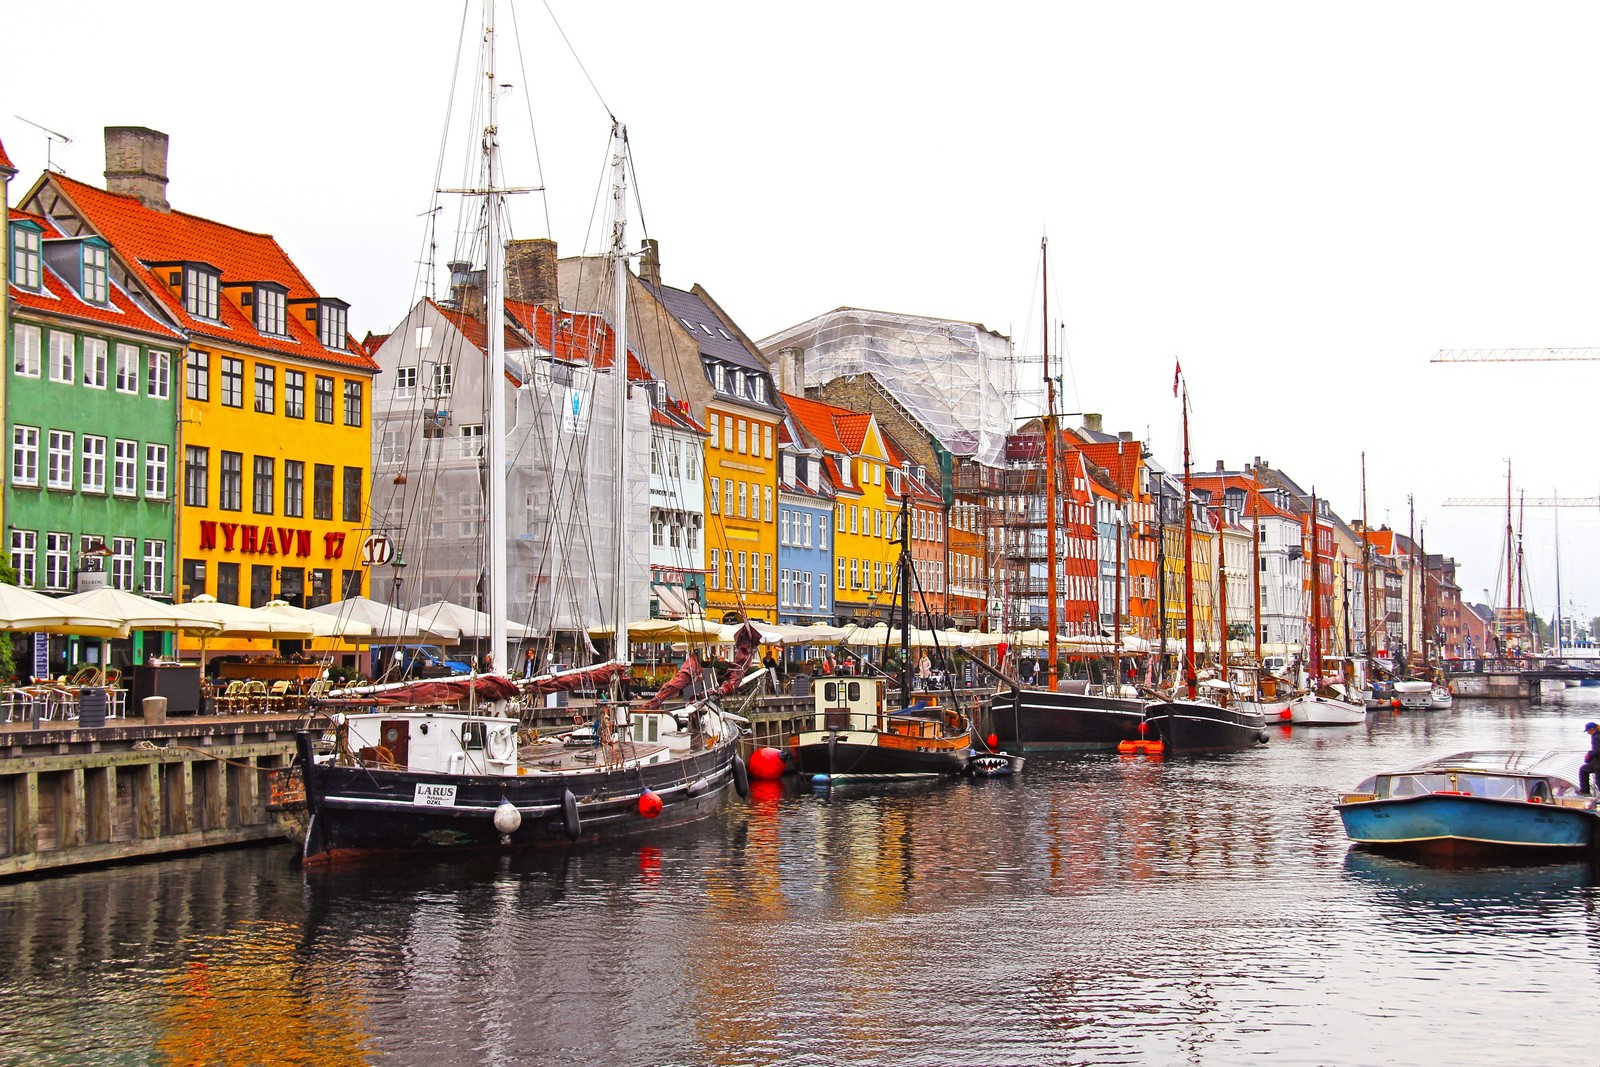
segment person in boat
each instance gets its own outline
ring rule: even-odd
[[[1579,793],[1588,796],[1591,792],[1591,777],[1600,775],[1600,727],[1594,722],[1588,722],[1584,728],[1590,739],[1590,750],[1585,756],[1579,771]]]

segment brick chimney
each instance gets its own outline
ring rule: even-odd
[[[107,192],[134,197],[146,207],[164,213],[171,211],[166,197],[168,137],[165,133],[142,127],[106,127],[104,131],[106,163],[105,175]]]
[[[800,347],[789,347],[779,350],[777,356],[778,391],[791,395],[805,396],[805,350]]]
[[[659,242],[654,239],[645,239],[642,243],[639,271],[639,278],[651,287],[661,288],[661,279],[659,249]]]
[[[509,241],[506,251],[506,297],[511,300],[546,307],[553,311],[559,306],[557,279],[557,246],[554,240],[546,238]]]

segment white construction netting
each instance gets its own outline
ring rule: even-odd
[[[851,375],[873,374],[949,451],[994,466],[1003,466],[1004,440],[1011,427],[1016,375],[1010,340],[978,324],[842,307],[761,340],[759,347],[774,362],[782,349],[804,349],[804,383],[808,388]]]

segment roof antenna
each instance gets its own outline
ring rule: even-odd
[[[60,142],[63,146],[72,144],[74,138],[50,129],[19,115],[14,115],[15,118],[45,133],[47,141],[46,151],[47,157],[46,170],[56,170],[60,173],[66,173],[54,165],[51,159],[51,147],[54,142]]]

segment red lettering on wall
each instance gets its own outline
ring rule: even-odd
[[[294,535],[295,531],[290,528],[279,527],[276,531],[277,535],[280,555],[289,555],[294,539]]]
[[[240,529],[241,537],[240,552],[247,554],[254,554],[258,551],[257,538],[258,531],[255,525],[245,525]]]
[[[222,523],[220,524],[224,537],[224,551],[233,551],[235,535],[239,525],[235,523]]]
[[[199,525],[200,539],[199,549],[203,551],[216,549],[216,521],[202,520]]]
[[[333,560],[342,558],[345,534],[341,532],[330,532],[325,535],[325,559]]]
[[[311,553],[310,531],[305,529],[299,529],[295,531],[295,556],[303,558],[309,557]]]
[[[264,555],[276,555],[275,541],[272,529],[268,527],[262,526],[259,530],[260,553]]]

